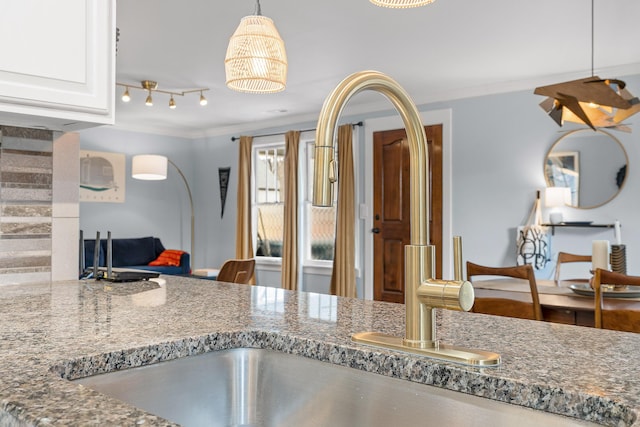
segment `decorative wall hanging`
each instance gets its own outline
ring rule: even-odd
[[[542,216],[540,202],[540,192],[538,191],[537,196],[529,216],[525,224],[517,227],[517,265],[531,264],[535,271],[543,270],[550,265],[551,259],[551,236],[548,227],[542,226]]]
[[[125,155],[118,153],[103,152],[80,150],[80,183],[79,200],[82,202],[100,202],[125,203]]]
[[[219,168],[219,185],[220,189],[221,207],[221,218],[223,217],[224,213],[225,206],[227,194],[230,172],[231,167],[225,167],[223,168]]]

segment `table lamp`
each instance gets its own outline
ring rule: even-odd
[[[563,222],[563,216],[562,212],[558,210],[554,210],[554,208],[558,208],[569,204],[571,200],[570,188],[566,187],[547,187],[545,190],[545,207],[551,208],[551,211],[549,215],[549,222],[552,224],[558,224]]]

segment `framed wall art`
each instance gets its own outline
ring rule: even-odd
[[[101,152],[95,151],[80,150],[80,196],[79,200],[82,202],[101,202],[124,203],[125,199],[125,155],[120,153]]]
[[[571,152],[554,152],[548,154],[545,165],[545,172],[548,185],[552,187],[567,187],[571,189],[571,206],[579,206],[580,178],[579,152],[575,151]]]

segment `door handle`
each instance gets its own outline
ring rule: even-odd
[[[379,234],[380,233],[380,229],[377,227],[372,229],[371,228],[371,232],[375,234]]]

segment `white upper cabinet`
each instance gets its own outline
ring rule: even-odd
[[[0,52],[0,124],[70,131],[98,125],[114,123],[115,61],[115,0],[22,0],[18,1],[4,1],[0,11],[0,38],[2,45]]]

